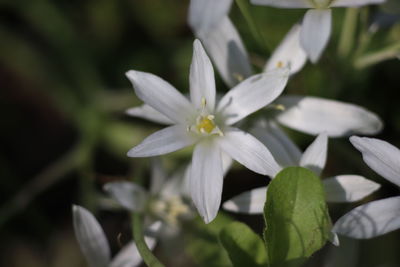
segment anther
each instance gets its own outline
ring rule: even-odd
[[[207,103],[206,104],[206,100],[205,97],[202,97],[201,100],[201,107],[204,108],[205,108]]]
[[[236,80],[240,82],[244,80],[244,76],[238,73],[233,73],[232,75]]]

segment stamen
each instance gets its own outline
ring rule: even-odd
[[[213,131],[216,126],[213,120],[214,119],[212,115],[208,115],[207,117],[199,116],[198,120],[197,121],[197,128],[199,132],[203,134],[207,133],[209,134]],[[212,117],[209,117],[210,116]]]
[[[282,68],[284,65],[285,64],[281,61],[278,61],[276,65],[277,68]]]
[[[284,105],[280,104],[277,104],[275,108],[278,110],[283,111],[286,109]]]
[[[236,80],[240,82],[244,80],[244,76],[238,73],[233,73],[232,75]]]
[[[206,104],[206,99],[207,98],[203,97],[201,99],[201,107],[204,109],[205,108],[207,103]]]

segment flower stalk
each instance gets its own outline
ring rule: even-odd
[[[145,242],[143,232],[143,223],[142,216],[138,213],[136,212],[132,214],[132,225],[133,237],[136,244],[138,250],[140,254],[147,266],[152,267],[164,267],[164,266],[154,255]]]
[[[347,57],[349,54],[354,45],[355,36],[355,32],[357,27],[357,20],[359,12],[359,8],[347,8],[340,38],[338,49],[338,55],[343,58]]]

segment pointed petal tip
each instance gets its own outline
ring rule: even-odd
[[[207,215],[201,215],[202,218],[205,223],[205,224],[209,224],[210,223],[214,220],[217,215],[217,214],[209,216],[211,215],[209,214]]]
[[[200,40],[196,38],[193,43],[193,46],[202,46],[202,45]]]
[[[334,246],[339,247],[340,245],[340,241],[338,236],[335,232],[331,231],[330,234],[329,240]]]
[[[134,151],[135,147],[131,149],[126,153],[127,157],[133,157],[133,158],[138,156],[136,156],[136,152],[135,149]]]
[[[130,70],[125,72],[126,77],[130,78],[134,78],[134,77],[136,73],[136,71],[134,70]]]
[[[76,205],[77,204],[72,204],[72,208],[71,206],[73,214],[77,213],[79,210],[80,206]]]
[[[237,205],[236,205],[234,201],[230,200],[226,201],[225,201],[222,206],[223,208],[224,209],[228,211],[234,211],[232,212],[238,211]]]
[[[355,136],[351,136],[349,139],[350,142],[354,145],[360,140],[362,140],[362,137],[357,136],[353,135]]]

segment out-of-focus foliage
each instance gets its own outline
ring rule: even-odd
[[[260,237],[255,233],[245,224],[237,222],[233,222],[227,226],[222,229],[220,233],[220,240],[226,251],[227,251],[232,262],[235,267],[244,266],[267,266],[267,254],[264,243]]]

